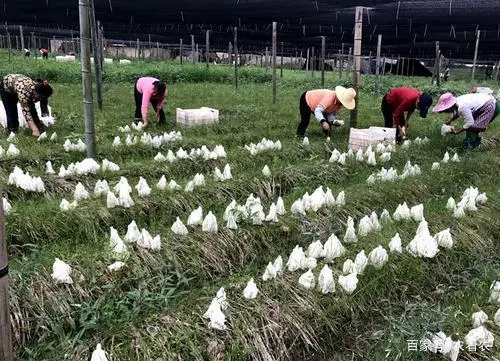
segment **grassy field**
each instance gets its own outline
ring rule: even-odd
[[[488,302],[491,282],[500,278],[500,149],[464,153],[460,149],[463,136],[440,137],[442,118],[431,113],[427,120],[413,119],[409,138],[429,136],[430,144],[397,150],[388,164],[401,172],[407,160],[420,166],[423,174],[398,181],[367,185],[367,177],[381,168],[383,163],[372,166],[349,159],[345,165],[328,163],[332,149],[347,151],[348,128],[337,129],[328,144],[312,118],[308,133],[310,145],[306,146],[294,137],[298,119],[298,99],[304,90],[319,86],[319,74],[286,71],[278,86],[278,103],[272,106],[269,76],[261,69],[248,69],[249,78],[234,91],[229,68],[209,70],[218,78],[190,78],[204,70],[200,67],[153,64],[107,69],[103,112],[96,110],[97,162],[106,158],[120,165],[120,172],[62,178],[45,174],[45,162],[51,160],[55,169],[83,159],[85,154],[63,151],[64,140],[84,139],[82,95],[77,64],[5,63],[0,61],[1,72],[14,71],[58,75],[53,84],[55,91],[51,104],[58,120],[48,133],[57,132],[57,141],[34,142],[28,132],[17,135],[16,144],[21,152],[19,157],[1,160],[0,177],[13,208],[5,218],[10,257],[11,306],[16,360],[88,360],[96,344],[100,342],[113,360],[414,360],[441,359],[425,351],[410,352],[407,340],[420,340],[428,332],[442,331],[460,341],[472,327],[471,314],[481,309],[492,319],[499,306]],[[297,283],[302,271],[288,272],[274,280],[263,282],[261,277],[267,264],[281,254],[285,262],[296,244],[306,247],[318,239],[324,243],[333,232],[342,240],[349,215],[357,222],[365,215],[386,209],[392,214],[403,201],[412,206],[423,202],[431,234],[450,228],[455,244],[452,250],[442,249],[433,260],[391,253],[388,262],[380,271],[368,266],[353,294],[347,295],[337,283],[335,294],[323,295],[317,290],[305,290]],[[166,126],[153,125],[147,130],[151,135],[179,129],[184,139],[155,149],[144,145],[112,147],[114,136],[125,137],[117,128],[133,122],[133,84],[127,81],[142,72],[156,75],[155,68],[162,74],[183,74],[170,81]],[[150,196],[141,199],[133,189],[134,207],[107,209],[105,196],[81,201],[75,211],[61,212],[58,205],[64,197],[71,202],[76,184],[81,181],[90,192],[99,178],[114,186],[123,175],[133,188],[143,176],[153,190]],[[287,211],[277,224],[240,224],[238,231],[227,230],[221,215],[233,198],[241,205],[250,194],[260,197],[265,211],[281,195]],[[106,267],[116,261],[109,249],[110,226],[116,228],[122,238],[133,219],[138,226],[162,237],[162,250],[152,251],[128,244],[130,255],[123,270],[111,274]],[[383,92],[391,85],[425,85],[430,79],[387,77],[378,84],[375,77],[363,77],[358,126],[382,125],[380,102]],[[346,245],[346,253],[331,264],[336,281],[344,261],[364,249],[367,254],[378,245],[385,246],[398,231],[405,246],[411,241],[419,223],[412,221],[385,223],[381,230],[360,238],[359,243]],[[298,217],[290,213],[291,203],[320,186],[331,188],[335,195],[344,189],[347,204]],[[156,153],[223,144],[227,159],[154,163]],[[204,106],[220,109],[220,124],[208,127],[178,128],[175,123],[175,107],[190,108]],[[177,216],[185,223],[190,212],[200,206],[216,215],[220,227],[217,234],[202,232],[201,227],[191,228],[188,236],[175,236],[170,229]],[[472,185],[487,193],[489,202],[458,220],[444,207],[450,195],[458,201],[464,190]],[[229,303],[226,331],[212,330],[203,316],[220,286],[225,288]],[[6,182],[15,165],[45,180],[46,194],[28,193]],[[155,184],[163,174],[183,186],[197,173],[205,174],[206,184],[190,193],[157,190]],[[57,285],[51,280],[52,264],[57,256],[72,266],[74,285]],[[282,151],[270,150],[252,157],[243,145],[258,142],[263,138],[282,141]],[[498,340],[492,351],[472,353],[465,346],[460,359],[477,360],[500,358]],[[215,166],[221,168],[230,163],[234,179],[222,183],[212,179]],[[458,154],[462,162],[442,164],[439,171],[431,171],[431,163],[440,161],[446,151]],[[261,292],[255,300],[246,300],[241,293],[252,276]],[[470,85],[456,81],[446,86],[464,94]],[[500,129],[496,121],[484,137],[500,137]],[[339,75],[327,73],[327,87],[339,84]],[[487,327],[499,339],[500,328],[491,321]],[[260,171],[267,163],[273,177],[265,178]],[[317,276],[324,262],[320,260],[314,272]],[[9,144],[3,136],[0,143],[5,149]],[[343,110],[342,119],[348,120],[349,114]],[[349,85],[345,73],[341,83]],[[441,90],[426,86],[436,94]]]

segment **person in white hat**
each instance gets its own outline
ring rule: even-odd
[[[341,86],[337,86],[335,90],[323,89],[310,90],[303,93],[300,98],[299,107],[301,119],[297,129],[297,136],[301,138],[305,136],[305,133],[309,124],[311,114],[314,114],[315,118],[321,125],[325,135],[330,136],[330,131],[332,126],[340,126],[344,124],[337,119],[337,113],[344,107],[349,110],[355,109],[355,103],[356,91],[351,88],[347,89]]]

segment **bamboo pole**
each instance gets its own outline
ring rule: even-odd
[[[315,63],[315,49],[316,48],[312,47],[311,56],[311,76],[314,77]]]
[[[94,65],[96,80],[97,95],[98,105],[99,110],[102,110],[103,103],[102,94],[102,64],[101,59],[100,44],[97,27],[95,15],[94,4],[94,0],[89,0],[90,22],[92,42],[92,47],[94,58]]]
[[[156,59],[159,60],[160,58],[160,48],[158,40],[156,43]]]
[[[377,52],[376,69],[376,75],[379,75],[380,73],[380,58],[381,52],[382,38],[382,34],[380,34],[378,35]]]
[[[439,41],[436,41],[435,46],[436,52],[436,56],[434,72],[434,75],[433,79],[435,76],[437,86],[440,86],[440,54]]]
[[[19,28],[21,44],[22,51],[23,50],[25,49],[24,34],[23,31],[23,27],[24,26],[20,25]]]
[[[269,68],[269,51],[268,46],[266,46],[265,51],[265,66],[267,72]]]
[[[361,57],[362,37],[362,33],[363,7],[357,6],[355,14],[355,23],[354,46],[354,63],[353,78],[354,88],[356,92],[356,98],[355,96],[356,105],[355,109],[352,110],[350,116],[350,127],[356,127],[357,123],[357,119],[359,104],[358,105],[359,97],[359,93],[361,78]]]
[[[210,34],[209,30],[206,30],[206,67],[209,68],[210,56]]]
[[[138,37],[136,40],[136,57],[139,61],[140,53],[140,41]]]
[[[151,61],[152,58],[152,47],[151,34],[148,34],[149,48],[150,52],[149,57]]]
[[[283,66],[284,60],[283,62],[284,52],[284,44],[285,43],[281,42],[281,52],[280,69],[280,78],[283,78]]]
[[[192,63],[195,64],[195,46],[194,35],[191,35],[191,49]]]
[[[180,63],[182,66],[183,62],[183,40],[181,37],[180,42]]]
[[[12,340],[10,320],[9,303],[8,270],[8,263],[7,246],[5,238],[4,219],[3,205],[0,209],[0,360],[5,361],[13,361]],[[3,186],[0,184],[0,194],[3,194]]]
[[[310,63],[309,56],[310,56],[309,52],[309,48],[307,48],[306,63],[306,71],[309,71]]]
[[[274,105],[276,102],[276,64],[277,42],[277,22],[273,22],[272,25],[272,101]]]
[[[500,66],[500,61],[498,61],[497,64],[495,72],[495,81],[498,81],[499,70]]]
[[[238,52],[237,37],[238,33],[238,29],[235,25],[234,30],[234,52],[235,56],[234,63],[234,87],[237,88],[238,86],[238,71],[237,73],[238,65],[238,57],[239,59]]]
[[[476,42],[474,55],[472,72],[471,81],[472,82],[476,81],[475,80],[475,71],[478,54],[478,50],[480,37],[480,30],[477,30],[476,38]]]
[[[321,58],[321,85],[324,86],[325,80],[325,55],[326,41],[325,36],[323,36],[321,37],[322,41]]]
[[[79,14],[80,32],[81,58],[82,78],[84,98],[83,102],[84,104],[85,130],[86,135],[87,155],[88,158],[94,158],[95,150],[94,114],[93,108],[92,77],[90,59],[90,9],[89,0],[79,0]]]

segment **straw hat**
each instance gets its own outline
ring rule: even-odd
[[[335,92],[338,99],[346,109],[350,110],[354,109],[356,104],[355,103],[356,92],[353,88],[349,88],[347,89],[341,86],[337,86],[335,89]]]
[[[433,112],[440,112],[446,110],[450,108],[454,105],[456,104],[456,99],[451,92],[447,92],[440,97],[436,106],[434,107]]]

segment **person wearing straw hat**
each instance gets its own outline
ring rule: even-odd
[[[416,89],[406,87],[392,88],[382,99],[381,110],[383,115],[386,128],[392,128],[394,124],[397,127],[396,140],[399,144],[406,138],[407,130],[409,126],[409,120],[416,108],[419,109],[420,118],[426,118],[429,109],[432,104],[432,99],[431,95],[422,92]]]
[[[321,124],[323,131],[326,136],[330,135],[331,126],[342,126],[343,122],[337,119],[337,113],[344,107],[349,110],[355,109],[355,101],[356,91],[352,88],[347,89],[341,86],[337,86],[335,90],[325,89],[317,89],[304,92],[300,97],[299,108],[301,119],[297,129],[297,136],[303,138],[309,124],[311,114],[314,114],[317,121]]]
[[[442,94],[439,99],[438,104],[434,107],[433,112],[438,113],[452,113],[451,118],[446,122],[447,126],[460,117],[464,118],[464,125],[458,129],[453,129],[453,134],[459,134],[465,131],[466,135],[464,142],[464,148],[469,149],[473,149],[479,146],[481,142],[481,138],[478,133],[484,132],[495,118],[500,114],[500,106],[493,97],[485,93],[466,94],[461,96],[456,97],[451,93]]]

